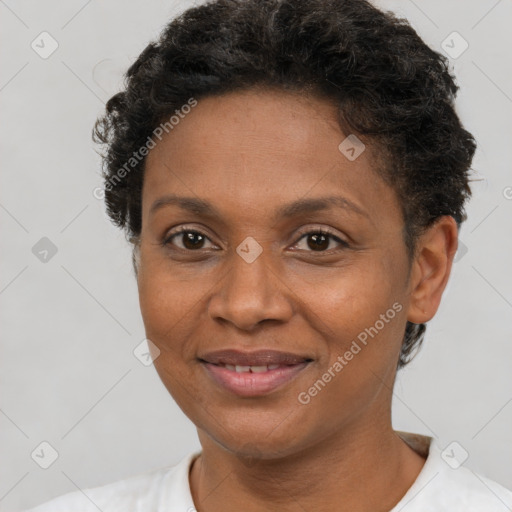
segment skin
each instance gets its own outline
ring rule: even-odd
[[[190,486],[198,512],[231,511],[388,511],[402,498],[419,473],[425,461],[392,431],[391,397],[406,320],[418,323],[430,320],[437,310],[457,246],[457,227],[452,217],[442,217],[420,238],[414,259],[410,262],[402,234],[404,222],[396,194],[375,172],[376,163],[370,142],[357,160],[349,161],[337,148],[346,137],[337,124],[335,107],[326,100],[288,92],[254,90],[203,99],[147,156],[142,202],[143,222],[138,250],[138,284],[141,309],[147,336],[161,352],[154,362],[160,378],[180,407],[196,426],[203,451],[190,471]],[[264,397],[238,397],[214,384],[197,359],[199,354],[223,348],[274,349],[310,356],[313,360],[294,380]],[[403,308],[306,406],[298,401],[298,394],[308,390],[350,346],[358,334],[374,324],[396,302]],[[363,213],[340,207],[276,218],[277,209],[295,200],[342,195]],[[212,218],[169,204],[151,212],[154,202],[170,193],[209,201],[218,211],[221,218]],[[259,243],[263,251],[253,263],[247,263],[235,250],[248,235]],[[181,225],[206,236],[195,246],[186,246],[182,235],[168,238]],[[311,238],[321,227],[334,233],[320,250],[312,249]]]

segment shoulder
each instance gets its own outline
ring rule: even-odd
[[[438,448],[432,438],[428,438],[429,444],[427,457],[423,468],[412,486],[391,512],[423,512],[427,510],[435,510],[439,512],[505,512],[512,509],[512,492],[496,482],[462,465],[465,461],[463,457],[459,457],[460,461],[456,461],[458,456],[455,449],[446,449],[442,451]],[[413,447],[408,438],[400,436]]]
[[[182,502],[186,504],[189,498],[188,469],[198,453],[191,453],[181,460],[177,465],[162,468],[104,485],[71,492],[57,497],[25,512],[99,512],[134,512],[159,511],[162,504],[170,498],[177,504]]]
[[[512,509],[512,492],[496,482],[468,468],[462,466],[455,469],[450,467],[444,468],[432,476],[432,496],[431,501],[438,506],[442,506],[451,511],[478,512],[504,512]]]

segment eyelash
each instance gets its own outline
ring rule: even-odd
[[[324,228],[319,228],[303,232],[298,235],[298,239],[295,243],[296,246],[302,239],[308,235],[323,235],[329,237],[337,242],[341,245],[341,248],[335,249],[334,252],[348,248],[349,246],[348,242],[339,238],[332,232]],[[162,243],[162,246],[169,247],[173,238],[184,233],[193,233],[204,237],[209,240],[208,236],[200,231],[183,226],[176,231],[171,233],[165,237]],[[187,252],[200,252],[201,248],[196,251],[177,247],[176,249]],[[325,254],[330,254],[334,249],[329,249],[324,251],[318,251],[318,253]],[[311,250],[305,252],[317,252],[312,250]]]

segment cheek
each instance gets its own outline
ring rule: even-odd
[[[157,347],[158,355],[154,360],[154,366],[161,380],[178,405],[187,415],[191,415],[198,406],[207,407],[207,402],[203,403],[204,395],[198,387],[194,375],[194,369],[191,363],[195,361],[194,329],[197,324],[197,315],[202,307],[198,287],[185,284],[170,271],[166,262],[158,258],[141,256],[141,261],[138,278],[139,301],[147,338]]]
[[[182,273],[173,272],[165,260],[158,257],[146,257],[142,253],[138,279],[139,303],[147,337],[163,352],[168,350],[175,356],[186,357],[187,347],[186,341],[190,336],[191,326],[197,318],[198,311],[201,306],[201,297],[205,292],[201,287],[200,282],[186,283],[177,276]]]
[[[400,348],[406,321],[404,287],[400,284],[405,277],[407,268],[395,265],[391,256],[378,258],[368,256],[364,262],[336,272],[334,270],[330,276],[317,280],[302,279],[302,297],[309,297],[304,311],[308,321],[322,336],[326,344],[326,349],[322,363],[324,371],[329,369],[337,375],[341,373],[332,368],[340,356],[342,360],[344,378],[360,382],[371,375],[370,370],[383,378],[394,367]],[[340,369],[339,363],[335,368]]]
[[[138,281],[139,300],[142,314],[146,327],[156,331],[168,330],[181,321],[186,321],[186,316],[198,306],[208,289],[207,283],[196,270],[191,267],[181,267],[177,265],[171,265],[165,255],[151,248],[142,248]]]
[[[302,302],[306,311],[319,322],[323,322],[332,335],[340,334],[343,338],[356,335],[358,331],[374,323],[393,303],[401,298],[400,287],[395,284],[399,277],[398,270],[388,268],[384,260],[369,255],[361,258],[356,264],[340,268],[324,269],[320,272],[304,272],[293,280],[290,284],[296,295],[302,297]]]
[[[323,418],[323,427],[327,432],[338,427],[340,422],[348,421],[376,401],[377,396],[386,397],[392,388],[395,369],[405,324],[404,309],[397,291],[393,288],[394,276],[383,276],[377,264],[373,270],[359,271],[355,269],[337,279],[333,279],[319,288],[314,300],[309,301],[311,323],[315,324],[313,328],[321,333],[325,346],[322,359],[315,376],[301,390],[300,403],[305,404],[305,411],[312,412]],[[325,411],[333,410],[333,406],[339,414],[326,417]]]

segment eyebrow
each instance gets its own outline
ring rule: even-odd
[[[341,196],[330,196],[326,197],[301,199],[285,205],[278,208],[275,214],[275,219],[293,217],[302,214],[306,214],[329,209],[336,207],[349,210],[359,215],[369,218],[368,214],[358,206],[348,199]],[[150,216],[163,207],[173,205],[197,215],[214,218],[221,219],[222,216],[218,209],[209,202],[198,198],[181,196],[170,194],[162,197],[154,201],[150,209]]]

